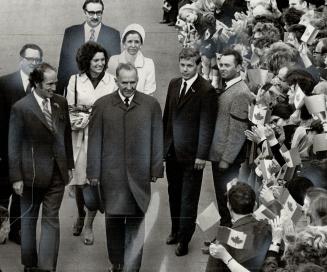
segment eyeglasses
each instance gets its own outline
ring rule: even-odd
[[[26,57],[23,58],[30,62],[34,62],[38,64],[42,62],[42,59],[38,58]]]
[[[313,51],[313,55],[322,55],[322,52]]]
[[[85,10],[89,16],[94,16],[95,15],[99,17],[102,16],[103,12],[104,11],[91,11]]]

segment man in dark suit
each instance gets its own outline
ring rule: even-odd
[[[65,30],[64,36],[61,49],[58,73],[58,85],[57,92],[62,95],[67,86],[70,76],[79,72],[75,59],[77,51],[84,43],[90,40],[101,44],[106,50],[109,57],[113,55],[120,54],[121,51],[120,46],[120,32],[113,28],[102,24],[102,18],[104,7],[102,0],[86,0],[83,5],[83,9],[86,19],[83,24],[71,26]]]
[[[188,251],[188,245],[195,230],[195,222],[197,215],[197,210],[202,181],[203,171],[211,143],[216,116],[217,101],[215,89],[204,79],[196,72],[201,58],[196,50],[189,48],[185,48],[180,52],[179,59],[179,66],[182,77],[174,79],[170,82],[166,102],[163,119],[164,123],[164,151],[166,162],[166,170],[168,182],[168,189],[170,209],[172,224],[171,232],[167,240],[167,244],[178,244],[175,252],[177,256],[187,255]]]
[[[9,121],[11,108],[14,103],[22,98],[27,94],[31,92],[31,90],[28,78],[30,73],[42,62],[42,57],[43,53],[40,47],[34,44],[25,44],[20,51],[19,71],[0,77],[0,205],[7,208],[9,204],[9,199],[12,195],[12,199],[10,209],[10,216],[11,230],[9,234],[9,239],[15,243],[20,244],[20,197],[14,193],[11,183],[9,182],[8,149],[8,143]]]
[[[59,230],[59,210],[63,198],[65,186],[70,181],[74,164],[72,148],[71,131],[67,102],[63,97],[54,94],[57,82],[57,74],[54,68],[48,64],[43,63],[30,74],[30,82],[34,91],[13,105],[10,117],[9,140],[9,164],[10,180],[16,193],[21,196],[21,251],[22,263],[25,267],[24,271],[55,271],[56,267],[60,239]],[[36,246],[36,228],[39,209],[42,203],[42,213],[41,234],[38,253]]]
[[[139,271],[141,264],[144,239],[144,216],[147,210],[151,196],[151,188],[150,183],[163,176],[163,137],[161,107],[155,98],[141,93],[135,90],[138,80],[137,71],[133,64],[119,64],[116,72],[118,91],[97,100],[94,106],[89,126],[89,133],[87,167],[87,176],[92,186],[100,183],[103,195],[106,217],[106,229],[109,258],[112,265],[111,271]]]

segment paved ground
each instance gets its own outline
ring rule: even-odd
[[[23,44],[30,42],[38,43],[44,50],[45,60],[57,66],[63,32],[66,26],[80,23],[83,19],[81,8],[83,0],[74,1],[56,0],[30,0],[26,1],[16,0],[1,2],[0,17],[0,75],[17,70],[18,53]],[[146,30],[145,44],[142,52],[148,57],[153,58],[156,65],[156,72],[158,89],[156,96],[163,107],[165,99],[167,86],[170,79],[178,74],[178,54],[179,50],[175,29],[157,23],[161,18],[161,0],[110,0],[105,2],[104,22],[122,31],[127,24],[135,22],[142,24]],[[214,229],[204,234],[198,228],[190,245],[190,253],[184,257],[175,257],[174,252],[174,247],[165,245],[165,240],[170,230],[169,211],[166,179],[162,179],[152,186],[153,192],[152,201],[146,218],[147,236],[143,257],[142,271],[179,272],[204,272],[207,256],[201,254],[202,240],[213,237]],[[93,246],[85,246],[79,237],[72,237],[71,230],[76,213],[74,200],[66,194],[63,203],[60,216],[61,220],[61,240],[58,264],[58,271],[80,271],[84,272],[93,271],[105,271],[109,265],[107,255],[105,239],[104,219],[102,215],[97,215],[95,223],[95,242]],[[0,267],[3,272],[12,272],[23,271],[20,262],[20,248],[14,244],[9,242],[5,245],[0,245]],[[210,167],[206,166],[199,208],[200,212],[214,199],[214,194]]]

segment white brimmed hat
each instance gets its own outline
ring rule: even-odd
[[[126,27],[122,35],[122,40],[123,40],[126,34],[130,31],[135,31],[140,34],[141,37],[144,44],[145,36],[145,31],[143,27],[141,25],[134,23],[135,24],[131,24]]]

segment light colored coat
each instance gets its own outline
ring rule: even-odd
[[[136,89],[140,92],[150,95],[152,95],[156,90],[155,72],[155,68],[153,60],[149,58],[144,57],[142,53],[139,51],[135,60],[134,66],[137,68],[138,74],[138,83]],[[127,63],[126,52],[124,51],[119,55],[115,55],[110,58],[108,64],[108,70],[110,74],[116,76],[116,69],[120,63]]]
[[[94,90],[94,88],[91,81],[85,73],[82,74],[77,76],[77,104],[80,105],[92,106],[94,102],[105,95],[112,93],[117,87],[115,83],[114,78],[107,72]],[[86,183],[86,164],[87,154],[88,132],[88,126],[84,127],[86,128],[80,130],[76,130],[72,132],[73,149],[74,153],[75,169],[72,181],[71,181],[70,185],[82,185]],[[74,105],[75,97],[75,74],[70,78],[67,90],[67,97],[68,105]]]

